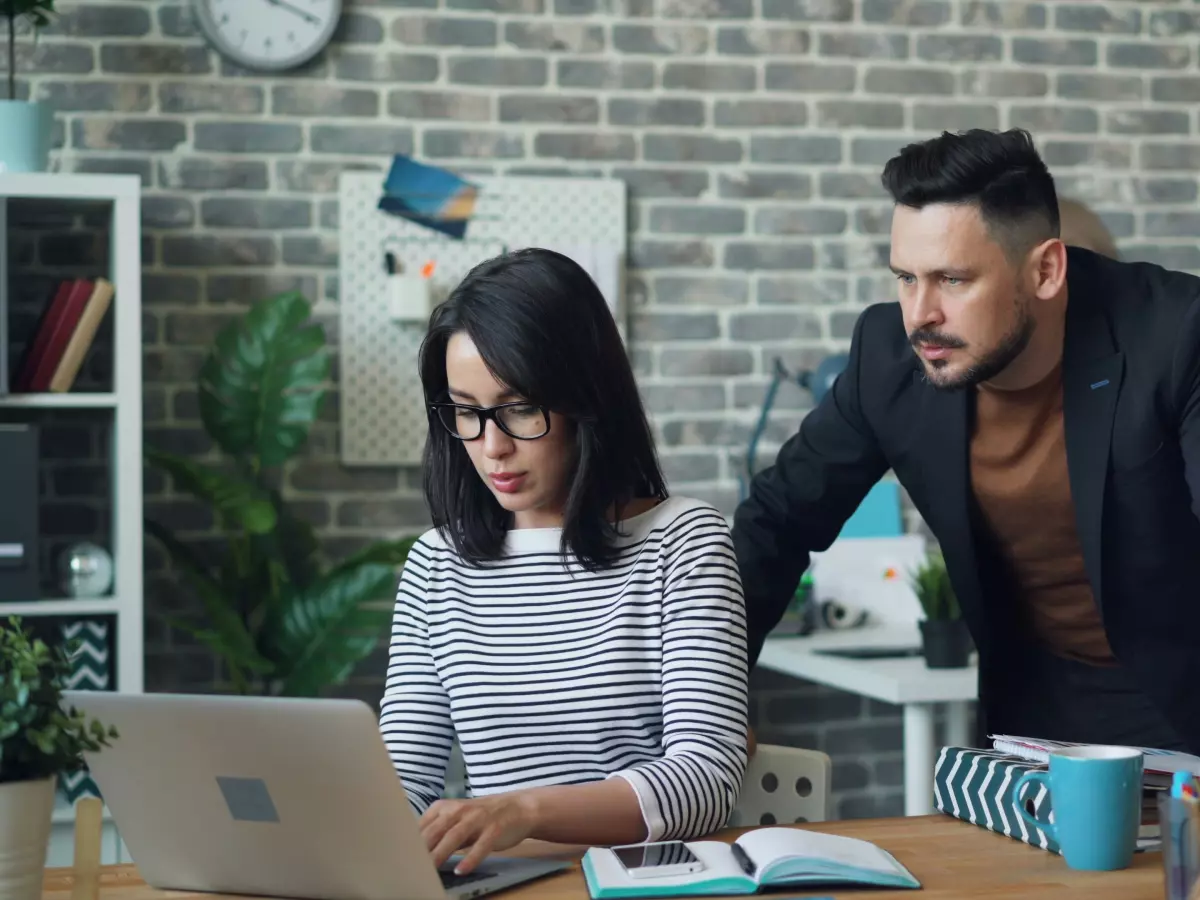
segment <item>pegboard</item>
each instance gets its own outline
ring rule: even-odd
[[[339,184],[340,397],[341,455],[344,465],[419,465],[429,425],[417,365],[417,356],[426,325],[394,320],[388,308],[385,253],[393,252],[403,271],[419,271],[429,260],[435,263],[432,287],[435,302],[444,298],[476,264],[508,250],[534,246],[558,249],[587,245],[617,248],[620,273],[624,271],[626,251],[626,195],[624,182],[616,179],[486,176],[469,178],[480,189],[475,211],[462,241],[377,209],[384,179],[380,173],[343,172]],[[623,277],[613,285],[600,285],[624,336]]]

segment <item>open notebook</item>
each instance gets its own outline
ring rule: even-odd
[[[790,828],[772,827],[750,830],[731,844],[709,841],[687,842],[706,867],[698,873],[670,877],[630,878],[609,848],[589,848],[582,861],[590,896],[596,900],[607,898],[753,894],[769,888],[804,885],[854,885],[919,889],[919,881],[888,852],[864,840]]]

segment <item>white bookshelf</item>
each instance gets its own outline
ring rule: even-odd
[[[111,210],[108,277],[114,285],[113,305],[107,314],[113,317],[113,381],[111,393],[78,393],[8,394],[7,372],[0,374],[0,410],[108,410],[112,418],[109,457],[112,498],[111,546],[114,568],[112,596],[92,598],[49,597],[31,602],[0,602],[0,618],[16,613],[27,620],[41,616],[66,617],[104,615],[110,617],[110,676],[120,692],[144,691],[142,371],[140,179],[136,176],[41,173],[0,173],[0,346],[7,348],[9,269],[7,255],[7,200],[20,198],[70,206],[79,201],[97,202]],[[72,845],[73,810],[60,801],[55,813],[48,865],[68,864]],[[127,858],[106,812],[104,862]],[[5,359],[4,370],[11,368],[11,361]]]

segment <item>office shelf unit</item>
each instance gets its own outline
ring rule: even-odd
[[[103,417],[111,442],[108,448],[113,576],[110,596],[81,598],[49,597],[40,600],[13,602],[0,597],[0,621],[15,613],[28,622],[39,616],[60,619],[103,617],[108,623],[109,686],[124,692],[144,691],[143,646],[143,521],[142,366],[140,181],[136,176],[41,173],[0,173],[0,348],[8,348],[10,262],[8,258],[10,201],[69,212],[82,206],[108,230],[108,270],[101,273],[115,286],[112,304],[106,315],[112,317],[112,386],[107,392],[9,393],[8,377],[14,365],[0,352],[0,413],[11,419],[16,411],[27,411],[31,417],[87,409],[93,417]],[[60,798],[55,813],[48,865],[70,863],[73,809]],[[124,856],[120,841],[106,814],[104,860],[116,861]]]

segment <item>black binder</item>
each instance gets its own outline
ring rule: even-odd
[[[0,602],[41,600],[38,552],[39,520],[39,497],[38,436],[36,425],[20,423],[0,423],[0,499],[0,562]]]

